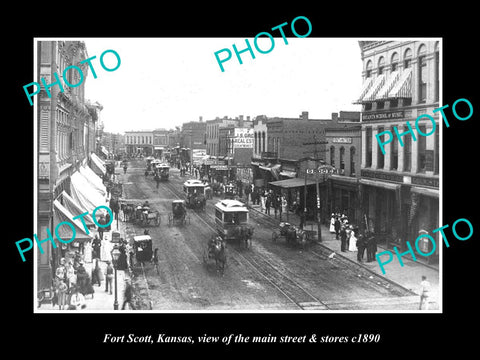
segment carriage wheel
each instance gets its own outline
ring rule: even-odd
[[[278,233],[274,231],[272,234],[272,238],[273,242],[276,242],[278,239],[279,235]]]

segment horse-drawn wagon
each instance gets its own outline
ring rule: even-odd
[[[249,223],[249,210],[243,203],[237,200],[228,199],[224,199],[215,204],[215,224],[218,235],[226,241],[232,240],[234,241],[238,241],[246,248],[250,248],[254,230],[252,226]]]
[[[148,261],[151,261],[152,257],[152,240],[150,235],[141,235],[133,237],[133,248],[135,256],[136,261],[143,264]]]
[[[169,215],[169,226],[176,225],[176,224],[183,225],[184,225],[188,222],[186,221],[190,222],[190,218],[187,214],[185,202],[184,200],[173,200],[172,203],[172,211]]]
[[[300,246],[305,249],[306,244],[313,241],[313,235],[311,232],[302,229],[294,225],[287,222],[281,222],[279,225],[279,231],[272,231],[272,239],[275,243],[281,236],[285,238],[287,244],[290,244]]]

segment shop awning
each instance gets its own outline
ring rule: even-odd
[[[106,169],[104,164],[98,156],[94,153],[92,153],[91,156],[91,162],[93,169],[92,169],[97,175],[102,176],[106,174]]]
[[[395,184],[387,182],[373,180],[365,179],[360,179],[359,181],[361,184],[376,187],[378,187],[390,190],[396,190],[400,188],[400,184]]]
[[[411,68],[406,68],[400,75],[398,80],[389,92],[387,98],[412,98],[411,85]]]
[[[107,157],[109,156],[109,153],[107,149],[103,146],[101,146],[101,150],[103,154]]]
[[[279,177],[281,169],[281,164],[270,165],[270,164],[266,166],[260,165],[259,168],[260,169],[267,171],[270,171],[273,177],[277,180],[279,180],[280,177]]]
[[[106,193],[106,188],[101,178],[96,174],[95,174],[93,170],[87,166],[81,166],[79,170],[79,171],[92,185],[102,196],[106,196],[107,192]]]
[[[98,191],[93,188],[86,178],[82,176],[79,172],[75,172],[71,177],[70,190],[72,197],[75,201],[79,205],[84,209],[90,213],[92,213],[95,208],[101,205],[105,205],[107,206],[106,202],[105,197],[101,195]],[[98,218],[101,213],[106,214],[106,212],[103,208],[96,212]]]
[[[94,237],[92,235],[86,233],[82,224],[79,219],[73,219],[76,215],[71,214],[58,200],[54,200],[54,224],[56,231],[58,235],[62,240],[67,241],[72,238],[73,234],[73,230],[70,226],[66,224],[61,226],[57,228],[57,225],[62,222],[68,222],[74,225],[75,232],[75,236],[73,241],[83,241],[92,239]],[[58,238],[54,232],[53,237]]]
[[[375,98],[378,92],[384,84],[385,82],[385,74],[381,74],[376,77],[372,85],[364,97],[360,102],[371,102],[375,101]]]
[[[389,93],[398,81],[400,75],[399,71],[392,71],[394,72],[390,73],[384,84],[380,90],[378,92],[375,97],[377,99],[385,99],[387,98]]]
[[[411,192],[417,193],[422,195],[432,197],[439,198],[439,191],[435,189],[422,188],[420,187],[412,186],[411,188]]]
[[[270,185],[279,187],[284,188],[293,188],[305,186],[305,179],[303,178],[291,178],[293,179],[288,179],[271,182],[269,182]],[[317,183],[314,180],[308,179],[307,180],[307,186],[310,185]]]
[[[361,103],[366,94],[372,85],[373,83],[373,78],[371,77],[367,78],[366,78],[362,86],[362,88],[358,100],[353,103]]]
[[[77,216],[86,212],[87,212],[87,210],[82,208],[70,195],[64,191],[62,191],[61,195],[59,198],[61,203],[69,212],[75,216]],[[89,214],[84,216],[83,219],[84,219],[87,226],[87,227],[94,226],[96,226],[95,225],[92,218],[90,212]]]

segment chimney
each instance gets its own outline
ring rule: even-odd
[[[332,120],[336,122],[338,121],[338,113],[332,113]]]
[[[300,119],[304,120],[308,120],[308,111],[303,111],[301,115],[300,114]]]
[[[202,122],[203,121],[203,117],[201,116],[199,116],[199,121]]]
[[[247,121],[250,121],[250,116],[248,116],[246,117]]]

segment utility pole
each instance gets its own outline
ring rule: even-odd
[[[314,141],[307,143],[303,143],[303,145],[314,145],[314,158],[316,165],[316,169],[307,169],[305,176],[305,194],[306,192],[306,179],[308,170],[312,170],[315,174],[317,201],[316,214],[318,237],[318,241],[320,242],[322,241],[321,230],[321,225],[320,202],[319,181],[319,177],[318,164],[319,160],[318,153],[321,151],[317,149],[317,145],[327,144],[329,142],[323,141],[317,141],[316,137],[317,136],[313,135]],[[306,210],[306,202],[305,204],[305,212]],[[306,200],[306,194],[305,197]]]

